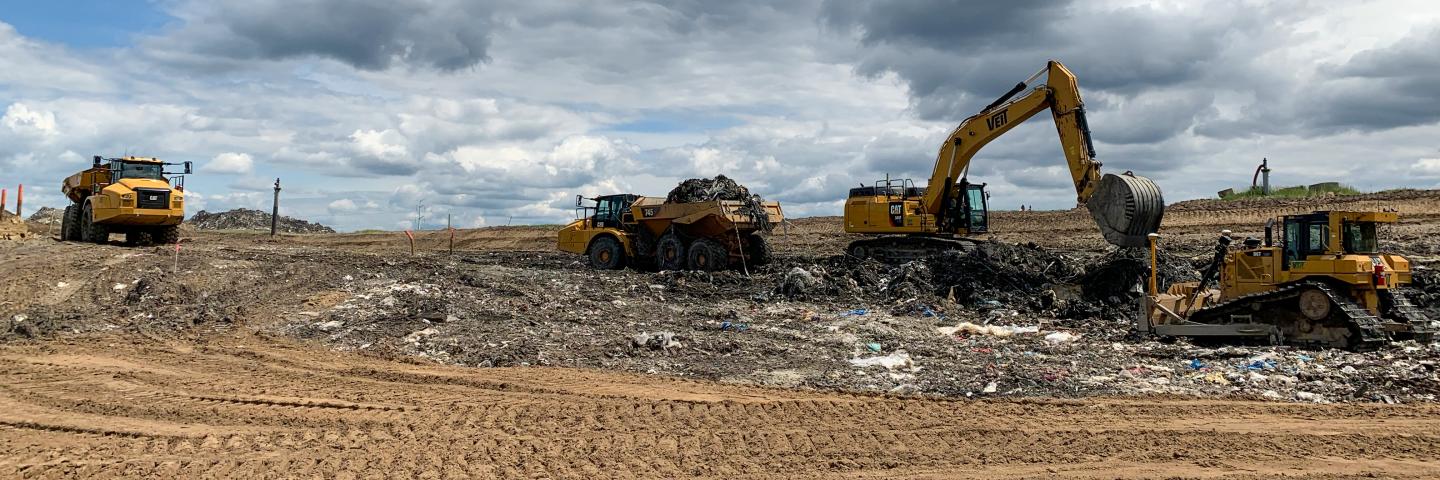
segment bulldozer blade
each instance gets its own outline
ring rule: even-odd
[[[1121,175],[1107,174],[1102,177],[1098,186],[1086,205],[1107,242],[1122,247],[1146,247],[1148,234],[1157,232],[1164,212],[1164,201],[1159,188],[1152,180],[1128,173]]]

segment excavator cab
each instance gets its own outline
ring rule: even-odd
[[[961,197],[961,204],[960,215],[962,224],[969,233],[982,233],[988,231],[988,195],[985,190],[985,184],[971,184],[963,182],[959,185],[964,193]]]

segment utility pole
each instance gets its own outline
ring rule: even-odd
[[[451,221],[451,214],[447,213],[447,230],[449,234],[449,254],[453,256],[454,250],[454,230]]]
[[[281,189],[280,183],[280,179],[277,177],[274,186],[274,196],[272,206],[272,218],[270,232],[270,234],[273,238],[276,234],[278,222],[278,200]]]

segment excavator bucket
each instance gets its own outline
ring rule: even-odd
[[[1123,247],[1146,247],[1147,235],[1158,231],[1164,210],[1164,201],[1159,188],[1152,180],[1127,172],[1123,175],[1105,174],[1086,205],[1097,223],[1102,234],[1109,243]]]

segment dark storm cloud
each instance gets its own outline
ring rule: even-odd
[[[384,70],[396,62],[448,71],[472,67],[488,60],[487,50],[490,46],[491,14],[488,4],[455,0],[434,0],[415,2],[401,2],[389,0],[257,0],[248,2],[227,2],[210,5],[189,22],[175,41],[197,53],[231,59],[285,59],[311,56],[331,58],[365,70]]]
[[[1411,34],[1393,46],[1359,52],[1343,65],[1324,67],[1319,70],[1321,102],[1305,103],[1302,112],[1312,119],[1312,125],[1322,130],[1349,129],[1367,131],[1433,123],[1440,120],[1440,69],[1440,27],[1432,27]]]
[[[853,33],[860,40],[855,62],[857,73],[875,77],[891,71],[907,83],[911,96],[911,110],[924,119],[958,121],[978,110],[1054,58],[1063,61],[1075,73],[1087,98],[1095,92],[1142,98],[1133,102],[1089,103],[1092,118],[1114,120],[1117,128],[1107,129],[1102,122],[1091,122],[1100,141],[1122,143],[1159,142],[1183,133],[1193,125],[1197,116],[1209,111],[1213,96],[1207,93],[1178,91],[1146,98],[1149,91],[1208,87],[1230,48],[1283,23],[1284,16],[1270,14],[1285,7],[1279,4],[1245,9],[1237,4],[1219,5],[1189,13],[1150,7],[1106,7],[1095,4],[1063,2],[1001,2],[938,0],[917,1],[881,0],[867,2],[827,1],[821,14],[822,24],[836,31]],[[1252,53],[1262,52],[1273,45],[1246,45]]]

